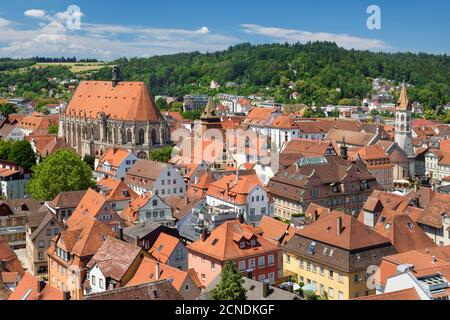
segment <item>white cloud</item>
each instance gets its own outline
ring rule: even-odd
[[[211,32],[208,27],[204,26],[198,29],[177,29],[101,24],[89,23],[82,19],[80,30],[69,29],[66,24],[69,17],[69,11],[60,12],[50,15],[42,10],[32,9],[25,12],[27,16],[39,19],[40,23],[35,28],[26,30],[12,28],[8,20],[0,20],[0,26],[5,25],[5,28],[0,28],[0,43],[5,43],[4,47],[0,47],[0,56],[25,57],[38,55],[43,56],[59,56],[63,55],[83,57],[94,57],[106,60],[124,56],[135,57],[169,54],[179,52],[198,51],[205,52],[225,49],[229,46],[240,41],[236,38]],[[78,16],[85,17],[81,11]]]
[[[25,16],[36,18],[46,18],[47,16],[45,11],[43,10],[33,9],[29,9],[24,12]]]
[[[208,28],[207,27],[203,27],[195,32],[198,32],[196,33],[204,34],[208,34],[210,32]]]
[[[10,25],[11,23],[10,21],[0,17],[0,28],[4,28]]]
[[[375,39],[371,39],[356,37],[346,34],[337,34],[321,32],[316,33],[302,30],[288,29],[273,27],[269,27],[252,24],[243,24],[241,26],[244,32],[249,34],[265,36],[282,41],[304,43],[310,41],[327,41],[334,42],[338,45],[347,49],[359,49],[363,50],[386,49],[390,47],[383,41]]]

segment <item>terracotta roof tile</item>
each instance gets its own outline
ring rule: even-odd
[[[193,251],[224,261],[270,252],[278,250],[278,246],[255,231],[254,227],[245,224],[241,224],[238,220],[230,220],[232,221],[227,221],[212,231],[209,237],[204,241],[200,239],[195,242],[188,245],[187,247],[189,251]],[[257,246],[250,249],[247,248],[241,249],[236,239],[240,239],[245,238],[247,241],[249,237],[253,237],[257,242]]]
[[[112,120],[139,121],[159,121],[162,117],[144,82],[119,82],[114,88],[111,81],[82,81],[78,86],[66,109],[66,115],[78,116],[92,118],[96,119],[99,113],[105,113],[108,118]]]
[[[322,216],[316,221],[302,230],[297,231],[297,234],[310,239],[338,247],[347,250],[354,250],[372,247],[390,243],[390,240],[380,235],[376,232],[358,221],[352,216],[336,211],[329,214],[326,214]],[[342,231],[338,236],[337,227],[337,220],[338,218],[342,219]]]
[[[121,283],[121,280],[132,264],[142,251],[140,247],[130,244],[112,237],[108,237],[98,249],[86,267],[91,268],[95,265],[98,265],[105,277],[111,278]]]
[[[181,243],[179,239],[170,235],[161,232],[159,236],[152,247],[149,252],[156,260],[162,263],[166,264],[173,253],[177,246],[177,245]]]
[[[23,277],[14,291],[10,296],[8,300],[63,300],[63,292],[60,291],[53,287],[48,284],[46,284],[43,290],[39,293],[39,279],[26,272]]]

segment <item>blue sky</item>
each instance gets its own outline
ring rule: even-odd
[[[198,50],[202,52],[221,50],[233,44],[244,42],[261,43],[306,41],[311,40],[328,40],[337,42],[341,47],[393,52],[404,51],[438,53],[450,53],[450,37],[447,19],[450,12],[450,2],[446,0],[421,1],[417,0],[375,0],[371,1],[357,0],[317,0],[311,1],[295,0],[141,0],[116,1],[112,0],[15,0],[1,1],[0,8],[0,56],[27,57],[36,55],[47,56],[62,56],[93,57],[108,61],[121,56],[145,56]],[[378,5],[381,10],[381,30],[368,30],[366,22],[369,16],[366,11],[369,5]],[[80,28],[74,29],[67,25],[67,17],[71,14],[66,10],[71,4],[80,7]]]

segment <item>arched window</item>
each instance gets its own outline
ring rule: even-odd
[[[138,140],[138,145],[139,143],[141,145],[145,143],[145,131],[144,129],[140,129],[139,131]]]
[[[403,122],[405,119],[404,115],[401,115],[401,121]]]
[[[401,124],[401,131],[404,131],[405,127],[404,124]]]
[[[128,129],[127,132],[127,143],[132,143],[132,133],[131,129]]]
[[[151,140],[153,145],[159,144],[158,143],[157,134],[156,129],[152,129],[151,134]]]

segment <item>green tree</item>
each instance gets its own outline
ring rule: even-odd
[[[34,168],[34,173],[28,186],[27,190],[32,197],[37,200],[44,200],[48,201],[52,199],[61,192],[84,190],[95,186],[95,182],[93,181],[91,168],[73,151],[69,149],[62,149],[46,158],[44,162]]]
[[[6,104],[0,104],[0,113],[6,118],[8,118],[9,115],[17,112],[17,107],[12,104],[8,103],[4,103]]]
[[[224,267],[221,273],[221,278],[219,283],[212,291],[212,296],[214,300],[246,300],[246,290],[243,286],[244,280],[241,273],[237,271],[232,261],[228,261]]]
[[[58,134],[59,128],[57,125],[49,125],[48,129],[48,133],[51,134]]]
[[[13,162],[17,163],[24,167],[29,169],[36,164],[36,156],[29,142],[25,140],[21,140],[23,141],[19,141],[12,143],[8,159]]]
[[[170,147],[166,147],[158,149],[152,150],[151,154],[150,155],[150,160],[155,161],[161,162],[168,163],[169,161],[172,157],[172,152],[173,148],[169,146]]]
[[[1,142],[0,140],[0,159],[5,160],[9,160],[10,153],[13,142],[9,141],[2,140]]]
[[[156,103],[157,107],[161,110],[167,110],[168,106],[166,101],[167,100],[161,97],[159,97],[156,101]]]
[[[95,162],[95,157],[91,156],[87,154],[86,154],[83,159],[84,162],[89,165],[89,167],[93,170],[94,170]]]

